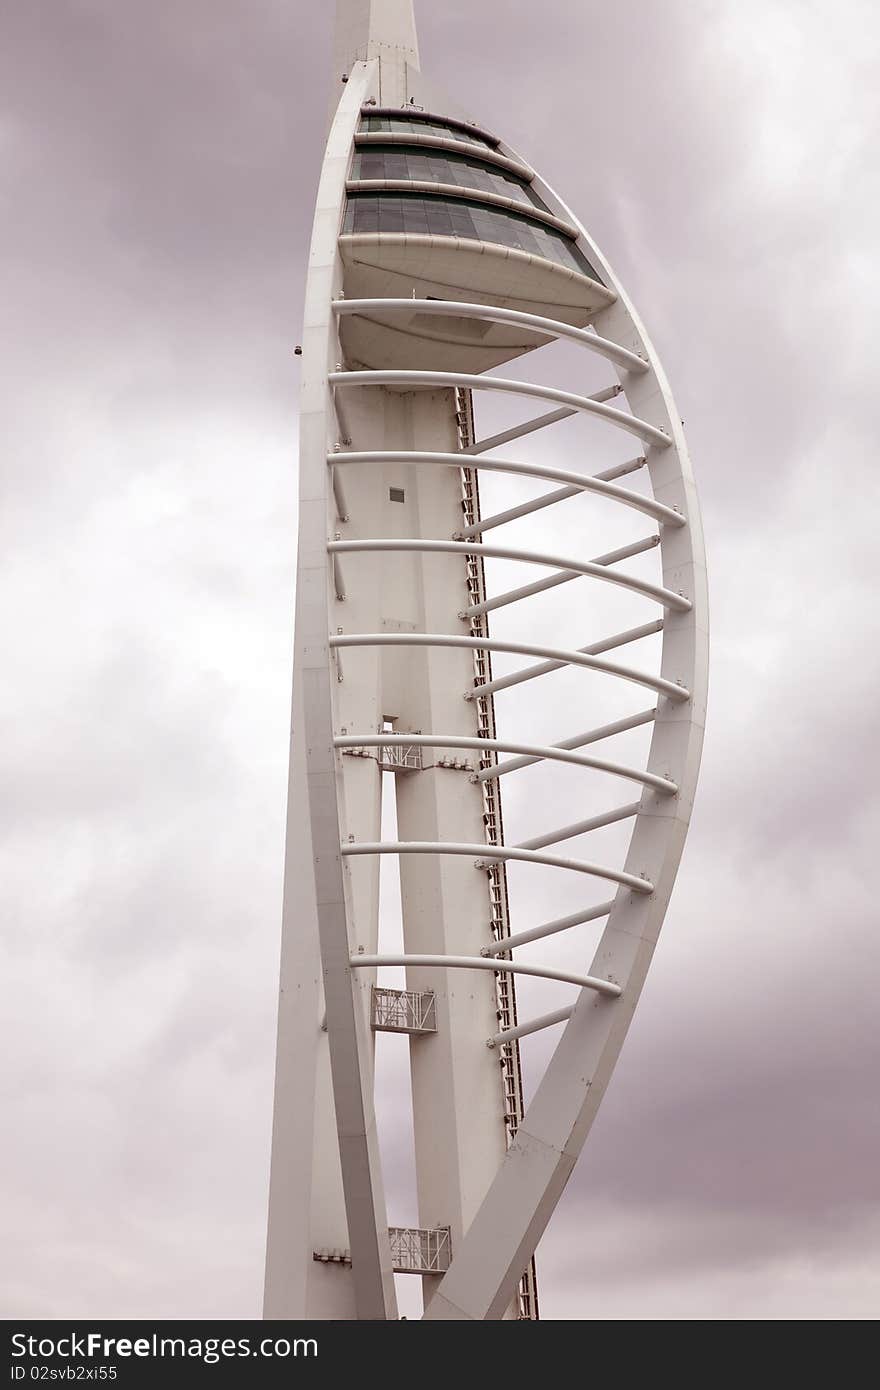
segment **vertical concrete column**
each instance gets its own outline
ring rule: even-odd
[[[505,1152],[504,1097],[497,1056],[484,1042],[497,1029],[494,978],[488,973],[421,968],[408,970],[407,987],[435,991],[438,1032],[411,1039],[411,1067],[420,1221],[423,1226],[451,1225],[454,1248],[478,1207]],[[402,855],[400,871],[405,948],[408,953],[475,955],[491,940],[486,876],[467,858],[437,855]],[[400,732],[477,734],[476,708],[462,697],[474,682],[471,651],[410,647],[385,655],[384,710]],[[464,556],[404,554],[386,556],[383,617],[385,630],[412,630],[467,635],[468,628],[457,615],[468,604]],[[447,750],[424,749],[424,771],[396,776],[399,839],[403,840],[484,842],[482,790],[462,771],[437,767],[436,762]],[[461,526],[461,484],[455,469],[398,467],[397,487],[406,491],[404,503],[385,502],[393,529],[382,532],[446,540]],[[400,393],[396,419],[386,415],[386,440],[391,448],[450,451],[457,447],[453,392]],[[425,1296],[428,1301],[438,1280],[425,1277]]]

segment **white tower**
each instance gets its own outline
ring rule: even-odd
[[[267,1318],[395,1319],[394,1271],[422,1274],[427,1318],[537,1317],[533,1252],[577,1159],[625,1036],[664,916],[686,833],[701,751],[707,672],[706,588],[699,516],[681,424],[655,352],[610,267],[567,207],[499,136],[427,87],[420,73],[411,0],[339,0],[335,51],[339,92],[320,180],[309,265],[303,332],[299,528],[291,760],[265,1309]],[[409,1034],[419,1227],[389,1230],[373,1108],[373,1039],[379,1029]],[[554,341],[566,347],[581,373],[603,368],[607,382],[589,393],[500,377],[492,369]],[[556,775],[560,788],[524,796],[544,817],[543,832],[520,841],[503,838],[500,781]],[[382,952],[379,940],[379,862],[385,853],[399,859],[405,954]],[[546,411],[477,440],[472,397],[545,401]],[[583,433],[577,470],[534,459],[534,437],[569,416]],[[519,1039],[561,1027],[558,1043],[526,1106]],[[575,553],[553,554],[545,524],[572,504],[592,510]],[[382,770],[395,771],[397,840],[381,841]],[[513,980],[519,978],[521,1011],[529,989],[556,990],[554,1009],[518,1018]],[[488,516],[480,511],[478,478],[516,490]],[[376,987],[378,968],[406,965],[406,990]],[[620,630],[590,630],[630,604],[640,620]],[[537,874],[545,901],[569,910],[535,914]],[[544,696],[561,676],[575,681],[562,699]],[[557,822],[574,786],[580,815]],[[649,733],[635,762],[618,750]],[[625,435],[637,440],[636,455],[614,458]],[[597,516],[613,544],[591,545]],[[621,545],[620,517],[636,529]]]

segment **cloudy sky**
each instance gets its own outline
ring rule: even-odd
[[[4,425],[0,600],[4,621],[2,788],[3,1113],[0,1313],[7,1317],[258,1317],[260,1308],[273,1075],[296,513],[297,360],[305,257],[327,100],[331,6],[298,0],[53,0],[5,5],[0,67]],[[700,793],[683,869],[642,1003],[589,1144],[539,1253],[543,1314],[555,1318],[871,1318],[880,1302],[880,1057],[876,891],[877,496],[870,326],[878,312],[877,15],[869,0],[448,1],[417,6],[424,66],[541,169],[605,249],[651,330],[677,393],[701,490],[709,550],[713,632],[710,720]]]

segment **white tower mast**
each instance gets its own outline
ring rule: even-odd
[[[342,92],[329,135],[317,201],[306,294],[300,432],[300,507],[291,757],[265,1314],[268,1318],[396,1318],[393,1271],[422,1274],[427,1318],[537,1317],[533,1251],[573,1167],[621,1046],[654,948],[684,842],[699,761],[706,686],[706,596],[699,519],[684,439],[668,386],[642,327],[608,266],[570,211],[515,152],[422,82],[411,0],[341,0],[334,53]],[[389,1230],[373,1109],[373,1033],[408,1032],[420,1227]],[[568,726],[554,742],[496,724],[495,694],[557,670],[591,672],[614,690],[647,692],[640,705],[583,732]],[[530,599],[574,581],[598,591],[608,582],[649,608],[650,620],[579,648],[576,636],[550,643],[489,635],[488,612],[528,613]],[[504,841],[499,779],[534,766],[558,768],[560,778],[625,778],[630,801],[517,844]],[[622,507],[657,529],[600,555],[565,557],[494,540],[493,532],[572,498]],[[578,473],[517,458],[517,440],[575,414],[639,439],[638,457]],[[494,367],[556,339],[609,364],[617,379],[591,396],[484,375]],[[597,893],[564,916],[512,932],[506,864],[549,868]],[[547,401],[554,408],[479,442],[474,437],[472,393],[484,389]],[[399,858],[405,954],[379,951],[379,861],[384,853]],[[527,1110],[523,1100],[519,1038],[565,1021],[564,1034]],[[551,481],[551,491],[481,518],[478,472]],[[630,822],[633,829],[621,868],[558,852],[560,842]],[[514,976],[548,978],[568,986],[562,1007],[524,1023],[517,1019]],[[547,944],[608,919],[589,970],[541,959]],[[501,558],[551,568],[550,576],[498,593],[487,592],[485,562]],[[654,729],[644,771],[614,757],[603,742],[644,725]],[[659,671],[617,661],[616,649],[663,632]],[[395,771],[398,841],[381,842],[381,772]],[[656,581],[620,571],[618,564],[657,547],[661,569]],[[506,676],[492,677],[493,650],[539,659]],[[407,990],[376,988],[377,968],[405,964]],[[653,496],[615,481],[644,469]]]

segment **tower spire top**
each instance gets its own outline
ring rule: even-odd
[[[380,65],[380,87],[382,99],[391,104],[402,104],[406,98],[406,68],[419,69],[419,55],[413,4],[413,0],[337,0],[334,48],[334,64],[337,81],[349,72],[354,62],[377,58]]]

